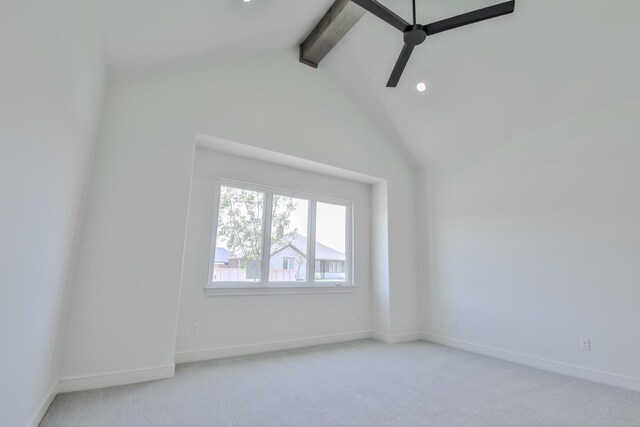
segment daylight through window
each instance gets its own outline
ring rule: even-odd
[[[352,240],[350,223],[352,216],[352,207],[350,202],[257,185],[225,183],[218,186],[217,209],[215,213],[209,287],[345,286],[352,282],[350,266]]]

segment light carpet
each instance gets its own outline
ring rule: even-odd
[[[640,393],[634,392],[548,372],[476,354],[422,341],[390,345],[371,340],[363,340],[346,343],[179,365],[174,378],[170,379],[90,391],[62,394],[56,397],[40,425],[72,427],[110,426],[422,426],[640,426]]]

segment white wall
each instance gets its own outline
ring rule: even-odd
[[[95,122],[101,102],[103,68],[101,46],[96,33],[89,2],[75,1],[46,2],[26,0],[2,2],[0,19],[0,176],[0,426],[21,426],[33,421],[58,378],[58,361],[54,360],[57,339],[61,333],[61,309],[63,305],[69,260],[72,252],[76,219],[80,210],[83,182],[91,151]]]
[[[428,196],[429,209],[423,211],[429,222],[430,242],[422,251],[432,275],[422,288],[422,328],[428,332],[473,343],[617,375],[612,381],[624,376],[636,379],[636,387],[640,388],[640,343],[637,339],[640,322],[640,153],[640,99],[634,99],[524,136],[454,170],[426,174],[427,183],[422,192]],[[579,350],[580,337],[591,337],[592,352]]]
[[[331,335],[358,333],[370,330],[369,314],[370,262],[370,185],[289,168],[265,162],[244,158],[199,147],[196,151],[190,199],[180,304],[176,352],[183,353],[182,358],[195,351]],[[212,226],[214,211],[216,180],[221,177],[354,201],[354,258],[356,291],[351,293],[239,296],[205,296],[204,289],[208,281]],[[200,323],[199,333],[191,334],[191,328],[194,322]]]
[[[297,51],[292,50],[221,64],[203,64],[190,68],[121,79],[112,83],[108,91],[102,137],[98,148],[78,264],[76,286],[72,297],[63,373],[65,378],[133,370],[169,367],[174,359],[179,289],[194,139],[197,133],[215,136],[379,177],[388,181],[390,210],[388,222],[390,268],[388,293],[390,314],[384,333],[414,332],[416,328],[416,295],[414,171],[357,105],[326,71],[312,69],[297,63]]]

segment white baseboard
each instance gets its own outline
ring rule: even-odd
[[[163,366],[124,371],[119,371],[109,372],[93,375],[76,377],[60,378],[57,391],[60,393],[96,389],[148,381],[162,379],[170,378],[174,376],[175,364]]]
[[[58,392],[57,390],[58,382],[56,382],[45,396],[30,420],[26,423],[25,427],[37,427],[42,420],[47,410],[51,404]]]
[[[542,358],[467,341],[430,333],[420,333],[423,340],[486,355],[497,358],[557,373],[575,377],[613,386],[629,389],[635,391],[640,391],[640,379],[592,369],[557,361]]]
[[[176,352],[175,359],[175,363],[177,364],[208,360],[261,353],[320,345],[325,344],[349,341],[368,338],[372,336],[370,331],[357,331],[352,332],[295,339],[272,341],[253,344],[220,347],[205,349]]]
[[[414,341],[422,339],[422,334],[417,332],[413,332],[397,334],[388,334],[377,331],[371,331],[371,337],[377,340],[381,341],[385,343],[392,344],[408,342]]]

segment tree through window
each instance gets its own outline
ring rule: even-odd
[[[345,283],[349,280],[349,265],[351,242],[349,221],[351,213],[350,202],[335,203],[326,201],[321,196],[305,195],[249,184],[246,188],[224,184],[219,186],[217,221],[215,225],[215,246],[212,251],[210,283],[215,286],[246,282],[273,286],[293,282],[305,285],[333,285]]]

